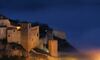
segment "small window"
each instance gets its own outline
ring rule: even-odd
[[[15,32],[15,30],[12,31]]]
[[[32,40],[33,42],[33,39]]]
[[[37,34],[37,38],[39,36],[38,32]]]
[[[10,35],[7,36],[10,37]]]

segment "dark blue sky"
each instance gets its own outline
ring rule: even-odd
[[[0,13],[5,15],[13,19],[18,19],[30,21],[34,22],[37,21],[44,23],[47,23],[48,24],[55,29],[62,30],[60,31],[65,31],[68,35],[68,40],[71,44],[77,48],[81,49],[82,48],[100,48],[100,0],[0,0]]]

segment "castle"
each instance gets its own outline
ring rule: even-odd
[[[33,50],[31,49],[41,49],[45,51],[47,54],[48,52],[50,56],[58,56],[63,54],[60,52],[69,52],[71,51],[72,53],[72,49],[74,52],[75,48],[74,48],[67,42],[66,41],[66,35],[65,33],[60,31],[54,30],[51,28],[46,24],[36,23],[38,22],[34,23],[26,22],[21,21],[23,22],[19,22],[15,20],[10,19],[4,16],[0,15],[0,40],[7,40],[8,43],[14,43],[12,42],[22,45],[25,50],[29,53],[31,51]]]

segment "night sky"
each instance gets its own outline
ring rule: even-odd
[[[25,20],[33,22],[37,21],[42,23],[46,23],[53,28],[57,30],[65,31],[68,36],[68,41],[74,46],[78,49],[82,49],[86,48],[84,49],[95,48],[100,48],[100,0],[0,0],[0,13],[10,18],[15,19]]]

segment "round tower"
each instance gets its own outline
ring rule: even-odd
[[[29,28],[31,27],[30,23],[23,22],[22,24],[21,22],[21,45],[27,50],[25,51],[29,51],[30,50],[28,46],[28,42],[29,32]]]
[[[49,40],[48,43],[49,52],[51,56],[57,57],[58,55],[58,41],[56,40]]]

